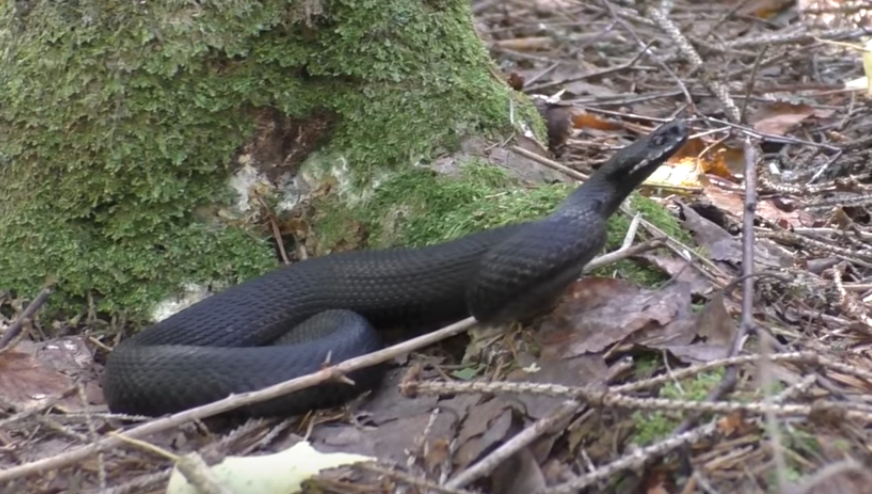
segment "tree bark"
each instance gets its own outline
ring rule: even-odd
[[[271,0],[260,2],[59,2],[36,1],[0,3],[0,71],[3,75],[0,108],[0,289],[34,295],[47,276],[58,280],[49,311],[74,315],[85,307],[108,316],[149,316],[156,303],[183,287],[237,283],[277,266],[277,238],[284,238],[289,257],[321,255],[331,250],[433,242],[507,220],[481,204],[495,190],[508,190],[513,180],[481,160],[515,164],[518,157],[489,148],[526,128],[544,139],[542,123],[532,105],[503,82],[474,31],[467,0],[393,0],[374,2]],[[521,216],[537,213],[521,200],[513,210]]]

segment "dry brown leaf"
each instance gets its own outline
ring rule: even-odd
[[[528,448],[524,448],[497,467],[492,476],[493,481],[491,491],[506,494],[526,494],[545,491],[546,485],[545,476],[535,458]]]
[[[0,355],[0,394],[7,400],[15,404],[23,410],[39,407],[46,402],[62,396],[73,388],[74,384],[70,378],[45,365],[32,355],[15,350],[8,350]]]
[[[699,187],[701,182],[699,170],[694,159],[683,159],[678,162],[671,160],[666,164],[658,168],[644,183],[653,186],[659,186]]]
[[[730,437],[739,434],[749,433],[754,427],[754,425],[748,422],[744,412],[740,410],[741,411],[733,411],[717,420],[717,427],[720,433],[725,437]]]
[[[670,494],[670,491],[667,486],[671,475],[667,468],[661,465],[657,465],[649,468],[643,479],[643,490],[648,494]]]
[[[808,118],[814,115],[814,110],[811,106],[803,104],[794,104],[783,102],[776,102],[762,107],[748,118],[750,122],[755,130],[762,133],[772,135],[781,136],[785,135],[794,128]]]
[[[691,288],[691,293],[701,295],[707,292],[712,285],[711,281],[700,273],[691,263],[683,259],[676,257],[669,257],[662,255],[650,253],[644,253],[635,257],[645,262],[648,268],[654,268],[658,269],[670,277],[682,282],[689,284]]]
[[[704,174],[711,174],[726,178],[732,178],[744,168],[743,152],[741,148],[735,149],[723,143],[719,143],[708,138],[694,138],[687,141],[684,146],[680,149],[670,158],[669,163],[674,163],[674,166],[692,167],[697,173],[696,187],[706,183]]]
[[[735,324],[724,306],[723,292],[718,292],[697,315],[685,313],[666,327],[653,329],[641,334],[635,339],[635,343],[650,348],[666,350],[685,363],[696,364],[727,357],[737,329]]]
[[[607,131],[623,130],[623,127],[617,123],[602,118],[594,114],[581,111],[575,111],[572,117],[572,123],[574,128],[588,128]]]
[[[745,156],[744,149],[740,147],[731,147],[723,143],[712,147],[707,154],[704,169],[708,173],[724,178],[731,179],[737,176],[744,174],[745,166]]]
[[[508,380],[522,382],[556,384],[571,386],[598,386],[606,384],[610,375],[609,368],[601,355],[595,354],[566,357],[556,354],[553,349],[544,353],[533,368],[533,373],[522,369],[514,372],[509,376]],[[526,414],[533,419],[540,419],[550,414],[553,410],[564,399],[537,394],[512,397],[523,404]]]
[[[673,159],[696,158],[700,156],[710,144],[701,138],[690,138],[685,143],[672,157]]]
[[[765,19],[777,14],[793,4],[793,0],[755,0],[748,2],[735,2],[738,3],[742,3],[742,5],[738,12],[743,15],[753,15]]]
[[[471,407],[483,399],[479,396],[465,394],[445,401],[436,396],[421,395],[413,399],[404,398],[399,389],[399,384],[407,369],[402,368],[389,370],[377,393],[358,407],[356,411],[366,414],[366,427],[354,424],[335,424],[328,427],[315,427],[309,440],[321,452],[343,452],[374,456],[392,461],[403,462],[407,459],[409,450],[419,451],[414,441],[425,439],[428,444],[437,444],[444,440],[451,440],[455,437],[458,417],[466,417]],[[437,406],[445,411],[432,420],[431,413]],[[420,437],[424,430],[430,431],[426,438]]]
[[[495,41],[493,46],[512,50],[523,51],[535,51],[548,50],[554,48],[554,39],[551,37],[528,37],[524,38],[513,38]]]
[[[791,212],[784,211],[775,206],[771,200],[763,199],[758,201],[755,214],[763,219],[786,226],[803,226],[813,224],[814,218],[806,211],[798,209]],[[706,196],[713,205],[729,213],[739,222],[743,216],[744,208],[744,198],[739,194],[712,186],[705,189]]]
[[[717,292],[699,313],[698,320],[698,329],[697,334],[705,339],[708,343],[721,345],[725,347],[729,347],[734,339],[736,334],[736,325],[728,313],[724,304],[724,293],[722,290]]]
[[[684,226],[692,233],[697,244],[707,249],[707,256],[711,261],[727,263],[731,267],[740,266],[742,261],[742,246],[740,240],[713,222],[702,216],[692,208],[678,201],[674,201],[681,207],[684,218]],[[759,265],[760,269],[784,267],[792,265],[793,258],[785,255],[770,244],[763,242],[758,242],[755,246],[755,267]]]
[[[689,286],[679,283],[671,284],[664,289],[656,291],[648,291],[622,280],[589,276],[573,284],[541,329],[543,358],[568,358],[590,353],[602,352],[612,345],[622,342],[634,333],[650,327],[665,326],[686,306],[690,305]]]
[[[103,404],[103,398],[100,389],[98,377],[93,371],[92,355],[84,339],[79,336],[70,336],[40,342],[22,341],[14,348],[0,354],[0,395],[23,408],[36,407],[67,394],[67,397],[59,401],[58,405],[70,410],[78,411],[90,404]],[[85,389],[87,404],[82,403],[77,393],[73,392],[76,381],[81,383]]]
[[[513,418],[517,404],[503,399],[493,399],[485,403],[473,407],[463,421],[457,439],[458,448],[454,459],[455,463],[461,470],[474,462],[487,450],[507,439],[513,424]]]

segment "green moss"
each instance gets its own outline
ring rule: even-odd
[[[683,413],[678,413],[666,411],[648,411],[640,410],[633,413],[635,428],[634,442],[642,446],[649,445],[670,435],[675,428],[680,424],[684,417]],[[723,378],[724,369],[715,369],[680,381],[680,385],[673,382],[664,385],[660,390],[659,397],[679,400],[704,401],[710,392],[719,385]]]
[[[350,240],[344,236],[350,232],[342,225],[363,224],[370,233],[367,246],[373,248],[392,246],[421,246],[459,237],[483,229],[541,217],[555,208],[567,195],[572,188],[568,183],[527,189],[521,187],[500,168],[472,160],[460,167],[459,176],[453,177],[418,168],[399,172],[377,187],[365,203],[350,207],[332,197],[324,197],[314,205],[321,219],[316,226],[324,243],[330,245]]]
[[[662,360],[659,355],[656,355],[652,353],[647,353],[641,355],[635,359],[634,366],[634,376],[636,380],[641,380],[650,378],[655,376],[655,375],[660,369]]]
[[[632,206],[643,215],[645,219],[661,230],[672,238],[679,241],[688,246],[694,246],[695,244],[691,235],[686,229],[682,227],[681,223],[663,207],[655,201],[638,193],[633,195],[632,200]]]
[[[817,437],[813,434],[798,428],[793,427],[789,428],[781,426],[779,432],[782,436],[785,446],[806,457],[813,458],[822,454],[822,447]],[[830,444],[830,446],[845,452],[850,452],[850,443],[843,439],[834,439]]]
[[[666,273],[645,267],[631,260],[623,259],[611,265],[590,271],[591,275],[625,279],[644,287],[656,287],[668,281],[669,277]]]
[[[484,229],[539,218],[551,212],[570,192],[572,186],[564,184],[527,189],[521,188],[500,169],[494,166],[472,163],[463,167],[460,178],[440,176],[424,171],[414,171],[400,176],[386,184],[379,190],[374,202],[375,246],[398,245],[419,246],[455,238]],[[387,217],[396,205],[406,208],[409,214],[398,217]]]
[[[437,5],[410,0],[360,3],[347,0],[324,1],[324,14],[305,20],[303,0],[252,2],[190,2],[177,0],[156,4],[131,2],[102,5],[73,2],[37,2],[23,19],[15,14],[14,2],[0,2],[0,41],[6,49],[0,57],[0,157],[0,288],[35,294],[46,275],[56,276],[60,283],[49,310],[77,310],[92,296],[99,311],[137,316],[186,281],[236,282],[269,269],[275,264],[270,246],[262,238],[237,228],[213,228],[197,223],[194,212],[199,208],[231,200],[225,185],[234,152],[252,136],[254,111],[271,106],[293,117],[304,117],[317,109],[328,109],[340,117],[324,154],[338,156],[352,165],[355,184],[367,184],[378,170],[397,169],[455,147],[465,136],[505,136],[510,132],[509,111],[510,90],[483,69],[490,61],[470,25],[467,1],[445,0]],[[408,234],[411,241],[435,234],[436,226],[416,225]],[[530,104],[517,105],[521,117],[536,121]],[[463,192],[446,190],[444,201]]]
[[[635,433],[633,437],[633,442],[640,446],[646,446],[652,444],[672,434],[672,431],[680,424],[681,420],[678,416],[670,416],[663,412],[650,412],[638,411],[633,413],[633,422],[635,425]]]
[[[717,386],[722,381],[725,371],[722,367],[698,374],[692,378],[689,378],[681,381],[681,386],[674,384],[669,384],[663,387],[661,391],[660,396],[664,398],[679,399],[697,401],[703,401],[707,397],[709,392]]]

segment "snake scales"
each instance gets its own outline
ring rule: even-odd
[[[540,220],[487,230],[450,241],[421,248],[344,252],[291,264],[225,290],[183,310],[119,344],[108,357],[103,380],[104,393],[110,410],[117,413],[156,415],[171,413],[225,398],[232,393],[254,391],[319,369],[330,353],[330,362],[338,362],[381,348],[378,327],[418,328],[452,322],[472,315],[481,322],[492,323],[527,317],[551,304],[606,243],[606,222],[627,196],[686,141],[688,132],[683,121],[667,123],[618,152],[550,214]],[[381,368],[360,371],[349,376],[357,385],[325,384],[247,407],[239,413],[255,416],[300,413],[310,409],[336,405],[379,382]]]

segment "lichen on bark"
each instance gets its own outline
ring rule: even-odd
[[[468,136],[504,137],[513,131],[509,112],[512,91],[488,71],[490,59],[473,31],[466,0],[388,0],[376,2],[277,0],[261,2],[117,2],[109,4],[33,1],[28,12],[15,11],[15,2],[0,2],[0,134],[0,282],[0,288],[30,295],[48,275],[60,280],[50,311],[80,312],[89,303],[102,314],[139,317],[185,282],[238,282],[276,266],[273,249],[263,236],[242,225],[201,221],[196,213],[205,206],[233,204],[234,196],[226,181],[239,164],[234,158],[256,132],[257,116],[268,110],[301,119],[324,110],[334,115],[328,139],[317,146],[315,164],[339,160],[350,165],[353,186],[366,188],[376,174],[390,169],[407,174],[412,162],[425,162],[454,149]],[[515,117],[535,121],[532,105],[517,104]],[[419,232],[440,239],[447,232]]]

